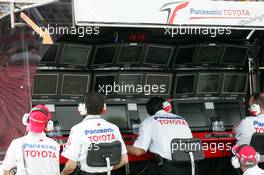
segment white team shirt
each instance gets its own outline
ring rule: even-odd
[[[79,161],[81,165],[81,170],[86,172],[93,173],[107,172],[107,167],[91,167],[86,164],[88,149],[92,143],[105,143],[112,142],[118,140],[121,142],[122,148],[122,155],[127,154],[126,146],[125,145],[118,127],[115,125],[101,118],[100,115],[88,115],[82,122],[72,127],[67,143],[62,153],[63,156],[71,160],[75,161]]]
[[[8,149],[2,166],[3,170],[9,170],[17,166],[17,175],[60,175],[59,164],[59,146],[57,142],[47,137],[44,132],[39,134],[35,133],[29,132],[26,136],[13,140],[10,145]],[[25,158],[23,160],[23,153]],[[25,160],[26,165],[24,164],[24,160]]]
[[[259,116],[251,117],[247,117],[241,121],[236,130],[237,132],[236,137],[237,143],[236,143],[237,145],[248,144],[249,146],[251,139],[252,135],[256,132],[264,133],[264,115],[257,115]]]
[[[172,139],[177,138],[192,138],[192,134],[188,124],[185,119],[177,115],[165,112],[164,110],[160,110],[154,115],[147,118],[143,121],[139,131],[139,135],[136,141],[135,140],[134,146],[145,150],[146,151],[149,149],[150,152],[157,154],[166,159],[171,160],[172,160],[171,155],[171,143]]]
[[[252,168],[247,169],[243,174],[244,175],[264,175],[264,170],[260,169],[257,165]]]

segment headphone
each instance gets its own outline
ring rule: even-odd
[[[49,112],[42,108],[35,107],[31,109],[29,113],[25,113],[22,118],[22,123],[26,126],[28,125],[30,117],[30,113],[34,111],[39,111],[46,115],[47,117],[48,118],[49,118]],[[46,126],[45,131],[48,132],[53,131],[54,129],[54,124],[52,120],[48,119]]]
[[[245,165],[248,160],[248,158],[241,156],[240,158],[239,153],[241,151],[243,147],[248,146],[250,145],[244,144],[240,146],[239,147],[236,152],[237,153],[233,153],[235,156],[232,157],[231,162],[232,166],[236,169],[240,168],[240,162],[243,162]],[[257,151],[256,154],[254,158],[254,161],[256,165],[260,160],[260,155]]]
[[[259,101],[259,94],[255,94],[253,97],[254,101],[254,105],[253,103],[250,108],[251,112],[252,115],[256,116],[260,114],[261,113],[261,109]]]
[[[162,109],[167,112],[169,112],[167,113],[171,112],[172,108],[171,104],[167,101],[164,101],[162,104]]]

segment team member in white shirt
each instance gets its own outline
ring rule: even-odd
[[[180,166],[173,164],[171,154],[171,146],[170,146],[172,139],[177,138],[192,138],[192,134],[188,124],[185,119],[177,115],[170,113],[171,109],[171,105],[164,99],[159,97],[152,97],[148,102],[146,106],[148,114],[151,116],[147,118],[142,122],[142,125],[139,131],[139,135],[133,146],[127,144],[128,153],[138,156],[142,155],[149,150],[151,152],[156,154],[163,161],[163,166],[159,166],[156,164],[152,164],[152,169],[158,169],[158,174],[171,175],[175,175],[176,172],[179,175],[190,174],[190,168],[189,164],[183,164]]]
[[[47,137],[45,133],[44,134],[45,129],[50,130],[52,129],[51,114],[46,106],[38,105],[31,109],[30,113],[23,118],[26,123],[27,121],[27,129],[28,133],[26,136],[13,140],[10,145],[7,151],[3,164],[4,175],[10,175],[12,168],[17,167],[17,175],[59,175],[59,147],[58,143],[51,139]]]
[[[239,168],[242,170],[243,174],[244,175],[264,175],[264,170],[260,169],[258,166],[259,159],[260,157],[258,153],[256,152],[254,148],[248,145],[237,145],[232,148],[232,151],[234,155],[234,157],[232,157],[232,164],[234,168]]]
[[[261,93],[256,96],[255,97],[254,102],[255,102],[251,107],[251,111],[257,116],[253,116],[247,117],[241,121],[237,128],[236,129],[236,133],[237,145],[248,144],[250,144],[251,138],[252,136],[255,132],[264,133],[264,93]]]
[[[91,167],[86,164],[88,148],[92,145],[91,144],[112,142],[117,140],[121,142],[122,146],[121,154],[122,152],[121,162],[117,165],[112,168],[115,169],[120,168],[128,162],[127,151],[120,132],[117,126],[103,119],[100,115],[104,110],[104,101],[102,96],[95,92],[88,92],[84,97],[83,103],[79,105],[78,109],[81,115],[85,116],[82,122],[72,127],[66,146],[63,151],[62,155],[69,159],[60,175],[70,174],[75,170],[78,161],[80,162],[82,175],[104,175],[107,171],[107,167]]]

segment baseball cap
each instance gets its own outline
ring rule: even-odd
[[[257,158],[257,154],[258,154],[252,146],[248,145],[235,145],[232,149],[232,153],[239,158],[240,162],[245,165],[252,165],[257,164],[258,160]]]
[[[35,132],[36,133],[40,133],[44,131],[46,127],[47,123],[51,118],[51,114],[48,109],[48,108],[43,105],[36,105],[36,106],[32,108],[29,114],[28,124],[27,127],[27,131]]]

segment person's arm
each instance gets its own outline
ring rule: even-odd
[[[123,154],[121,158],[121,159],[120,163],[114,166],[113,169],[113,170],[121,168],[123,166],[128,163],[128,155],[127,154]]]
[[[126,146],[128,153],[136,156],[140,156],[144,154],[145,152],[145,150],[134,146],[132,145],[126,145]]]
[[[69,159],[66,163],[64,168],[62,172],[61,171],[61,175],[67,175],[73,173],[73,172],[75,169],[77,165],[77,162],[70,160]]]
[[[9,146],[4,159],[2,166],[3,172],[4,170],[4,175],[11,175],[11,169],[15,167],[16,167],[16,155],[18,154],[17,150],[18,151],[17,145],[19,145],[16,140],[13,140]],[[21,154],[20,152],[19,154]]]

